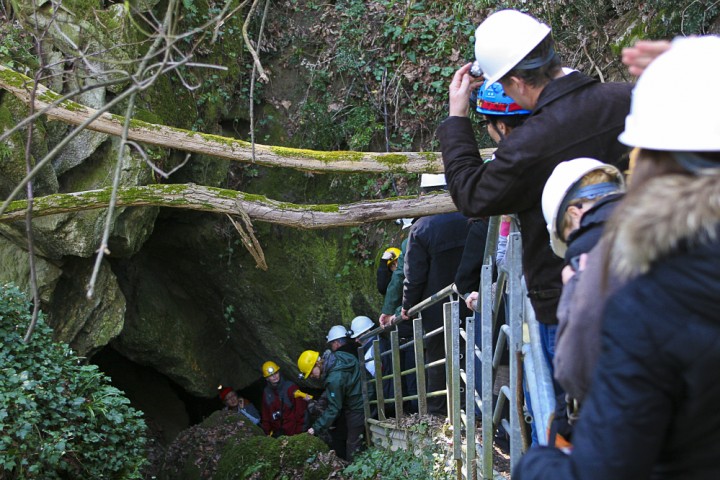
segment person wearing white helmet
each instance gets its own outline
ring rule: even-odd
[[[339,350],[347,352],[354,355],[356,352],[351,342],[348,343],[349,333],[345,327],[341,325],[336,325],[331,327],[326,338],[328,344],[332,352],[334,352]]]
[[[357,344],[363,347],[364,357],[365,362],[364,365],[369,374],[374,378],[376,373],[375,366],[373,359],[372,341],[377,337],[376,335],[360,340],[359,336],[375,327],[374,323],[368,316],[356,316],[351,323],[351,338],[355,340]]]
[[[438,132],[449,190],[458,209],[470,218],[517,213],[521,225],[523,269],[530,299],[541,327],[542,344],[548,359],[552,358],[557,325],[556,310],[562,286],[560,273],[564,263],[549,249],[549,239],[541,209],[542,188],[556,165],[563,161],[581,157],[590,157],[625,168],[627,148],[616,140],[629,109],[631,84],[601,83],[579,72],[564,73],[548,26],[529,15],[513,10],[503,10],[492,14],[479,25],[475,34],[476,68],[471,75],[471,62],[457,70],[449,86],[449,117],[440,125]],[[506,92],[519,106],[532,112],[523,124],[499,144],[492,162],[483,163],[468,114],[468,100],[471,92],[481,84],[482,79],[491,82],[500,82]]]
[[[720,479],[720,410],[720,390],[714,373],[720,370],[720,207],[720,118],[715,114],[720,108],[720,90],[716,89],[720,71],[720,37],[679,38],[644,70],[634,90],[632,106],[620,141],[640,149],[628,192],[606,227],[607,256],[604,268],[623,285],[605,303],[601,332],[602,347],[585,403],[573,437],[573,449],[569,455],[552,448],[530,449],[513,470],[513,480],[551,479]],[[689,85],[703,98],[701,108],[691,102],[674,104],[672,119],[661,115],[668,92],[680,91]],[[686,118],[697,120],[688,124]]]
[[[584,399],[590,379],[589,374],[594,365],[593,361],[597,356],[597,332],[589,323],[598,323],[602,308],[595,299],[604,297],[595,293],[602,290],[599,280],[600,269],[576,275],[582,255],[590,252],[599,241],[606,222],[622,198],[625,183],[622,174],[616,167],[588,158],[582,158],[559,163],[548,180],[543,191],[542,204],[553,251],[560,257],[564,257],[566,265],[562,272],[564,285],[558,308],[558,318],[559,324],[555,355],[553,362],[555,379],[578,407]],[[566,402],[564,397],[558,400],[556,419],[566,418]],[[581,279],[588,285],[577,289]],[[579,306],[583,306],[581,316],[576,313]],[[589,303],[595,307],[589,310],[584,306]]]
[[[598,241],[604,224],[621,196],[616,195],[624,190],[624,179],[621,172],[615,167],[590,158],[579,158],[560,163],[554,170],[545,185],[542,196],[542,208],[550,239],[550,246],[557,256],[565,259],[567,264],[582,253],[587,253]]]

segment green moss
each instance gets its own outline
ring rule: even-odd
[[[32,79],[26,76],[12,70],[8,69],[0,68],[0,77],[4,83],[12,87],[19,88],[25,88],[29,84],[33,84]]]
[[[248,478],[252,475],[259,480],[273,480],[279,472],[281,459],[279,441],[266,435],[247,439],[241,443],[236,441],[229,442],[224,449],[216,471],[215,479],[226,480],[241,478]]]
[[[232,147],[236,146],[244,148],[248,148],[251,147],[251,143],[244,141],[232,138],[209,134],[201,133],[197,133],[200,137],[207,141],[223,145]]]
[[[281,147],[270,147],[271,152],[283,157],[298,157],[318,160],[327,163],[335,161],[358,161],[362,159],[364,154],[360,152],[344,151],[318,151],[301,149],[297,149]]]
[[[261,436],[250,438],[238,438],[228,443],[224,449],[214,478],[221,479],[254,478],[271,480],[277,478],[285,478],[292,472],[298,474],[302,472],[302,478],[308,480],[317,480],[326,479],[331,471],[331,467],[317,460],[317,455],[328,451],[327,445],[321,440],[316,437],[306,434],[289,437],[281,437],[277,439],[265,436]]]
[[[143,122],[150,124],[154,124],[152,126],[165,124],[163,118],[156,114],[150,111],[142,109],[136,109],[134,114],[136,121]]]
[[[407,164],[408,160],[407,156],[398,154],[388,154],[384,155],[381,155],[376,158],[377,162],[388,166],[395,167]]]
[[[76,102],[69,100],[64,100],[58,105],[63,108],[69,111],[73,112],[82,111],[86,111],[86,107]],[[55,102],[61,98],[62,96],[50,90],[47,90],[37,96],[38,100],[47,103],[51,103]]]

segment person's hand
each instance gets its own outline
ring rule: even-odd
[[[404,308],[402,308],[401,313],[401,318],[404,320],[409,320],[409,318],[407,314],[407,310]]]
[[[466,298],[465,301],[467,308],[471,310],[472,311],[476,311],[475,307],[476,307],[479,295],[477,291],[473,291],[475,292],[471,292]]]
[[[563,285],[566,285],[575,274],[576,273],[574,269],[569,265],[567,265],[562,269],[561,273],[561,277]]]
[[[671,42],[663,40],[659,41],[640,40],[632,47],[627,47],[622,50],[622,63],[628,66],[629,73],[636,76],[640,76],[648,65],[658,56],[671,48]]]
[[[479,87],[483,82],[482,77],[472,77],[469,72],[473,63],[468,63],[456,71],[450,84],[449,89],[449,116],[468,117],[469,101],[471,92]]]
[[[384,313],[380,315],[379,320],[379,324],[384,328],[390,326],[394,318],[394,315],[388,314],[384,314]]]
[[[564,285],[568,283],[573,277],[576,273],[582,271],[586,268],[588,255],[584,253],[580,255],[577,265],[577,270],[570,265],[566,265],[561,272],[561,278]]]
[[[307,433],[314,436],[315,432],[313,428],[312,427],[307,430]]]

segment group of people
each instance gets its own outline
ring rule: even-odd
[[[280,367],[273,361],[266,361],[262,366],[262,374],[266,381],[262,396],[261,412],[246,398],[242,397],[231,387],[220,387],[219,396],[224,405],[224,410],[231,411],[242,415],[255,425],[259,426],[268,435],[275,437],[297,435],[307,430],[307,403],[312,400],[312,396],[301,391],[295,383],[282,377],[280,371]]]
[[[438,129],[448,188],[457,207],[467,218],[480,219],[498,215],[515,214],[521,230],[523,269],[529,297],[540,325],[541,345],[554,374],[557,400],[569,417],[559,449],[552,434],[549,446],[530,448],[513,471],[514,479],[559,479],[718,478],[720,471],[716,458],[720,450],[720,391],[713,373],[720,367],[720,201],[720,116],[720,93],[714,84],[720,76],[720,37],[710,36],[677,39],[672,42],[641,42],[623,52],[623,61],[638,78],[636,83],[601,83],[577,71],[563,68],[549,27],[531,16],[512,9],[492,13],[475,31],[475,60],[456,71],[449,88],[449,116]],[[521,121],[502,133],[488,113],[488,133],[501,133],[493,159],[481,159],[468,106],[480,108],[485,91],[511,99],[514,111],[523,111]],[[695,102],[676,96],[690,87],[699,100]],[[467,295],[469,307],[476,308],[477,293]],[[554,432],[554,425],[534,425]],[[483,251],[473,248],[472,256],[481,257]]]
[[[522,264],[528,295],[540,326],[540,343],[555,380],[558,413],[568,412],[561,436],[550,435],[549,446],[533,445],[513,470],[514,479],[560,479],[717,478],[720,474],[717,456],[720,451],[720,389],[713,373],[720,368],[720,182],[720,93],[715,83],[720,76],[720,37],[679,38],[672,42],[641,42],[624,52],[623,59],[637,83],[603,83],[561,65],[550,27],[529,15],[510,9],[491,14],[475,31],[475,61],[458,68],[449,87],[449,116],[437,129],[446,174],[421,176],[422,192],[448,189],[459,211],[404,221],[410,232],[400,246],[385,250],[378,273],[378,290],[385,296],[378,325],[397,329],[401,344],[414,339],[409,313],[415,305],[453,282],[466,300],[461,318],[478,309],[479,280],[490,215],[514,215],[522,237]],[[327,405],[320,416],[299,429],[315,435],[342,422],[348,458],[359,448],[364,427],[361,368],[371,377],[379,375],[366,333],[376,325],[369,317],[355,317],[349,330],[339,324],[328,332],[326,353],[307,349],[297,360],[303,377],[323,380]],[[266,414],[264,394],[260,423],[268,435],[298,433],[284,423],[304,412],[308,397],[281,394]],[[445,357],[443,334],[431,335],[442,326],[442,305],[437,304],[422,311],[426,363]],[[470,104],[498,145],[492,159],[481,158],[469,109]],[[264,371],[270,392],[291,391],[273,365]],[[428,369],[428,391],[445,389],[445,368]],[[432,396],[428,401],[429,414],[446,414],[445,396]],[[402,384],[404,397],[418,393],[414,375],[405,375]],[[413,350],[400,349],[402,370],[414,368]],[[504,216],[496,263],[501,263],[508,222]],[[228,393],[225,397],[228,408],[242,408],[243,403]],[[406,404],[406,411],[417,411],[417,401]],[[553,432],[553,425],[533,425]],[[692,88],[693,97],[678,94]]]
[[[312,420],[307,432],[312,435],[321,435],[340,456],[351,461],[357,451],[361,448],[365,424],[365,413],[361,370],[365,369],[365,378],[370,379],[378,375],[384,375],[388,362],[383,359],[378,359],[381,366],[378,372],[372,346],[378,335],[362,335],[370,332],[376,326],[368,316],[356,316],[352,321],[349,329],[342,325],[331,326],[326,337],[328,348],[322,354],[315,350],[306,350],[298,357],[297,365],[303,377],[322,381],[324,389],[321,399],[322,408],[317,417]],[[366,380],[369,398],[374,398],[373,383]]]

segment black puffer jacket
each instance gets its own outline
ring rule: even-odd
[[[653,180],[643,192],[647,196],[628,198],[633,208],[619,212],[617,235],[609,225],[610,263],[613,273],[627,275],[631,279],[611,296],[606,305],[602,328],[601,353],[581,416],[573,436],[574,448],[570,456],[549,448],[531,449],[521,460],[513,473],[513,480],[553,479],[624,480],[650,479],[711,480],[720,478],[720,380],[720,214],[716,204],[707,198],[720,198],[720,182],[717,176],[689,179],[674,175]]]
[[[459,292],[464,295],[474,291],[478,291],[488,230],[488,223],[486,219],[473,219],[468,234],[461,261],[455,277],[455,283]]]
[[[402,307],[407,310],[438,291],[454,282],[455,276],[462,257],[463,251],[470,226],[468,219],[457,212],[423,217],[416,220],[411,228],[405,254],[404,269],[405,276]],[[423,321],[426,327],[438,328],[442,324],[443,303],[437,303],[422,311]],[[467,315],[467,309],[461,301],[461,318]]]
[[[556,323],[556,309],[561,287],[560,272],[564,263],[551,250],[540,203],[543,187],[554,168],[560,162],[580,157],[590,157],[616,165],[623,170],[626,166],[619,161],[627,149],[617,141],[629,109],[631,84],[608,83],[602,84],[580,73],[576,72],[550,82],[541,93],[534,111],[523,125],[514,130],[497,148],[494,161],[484,163],[479,154],[470,119],[465,117],[450,117],[441,124],[438,131],[449,189],[459,210],[468,217],[479,217],[503,214],[518,213],[521,224],[523,247],[523,265],[531,300],[539,321],[550,324]]]

